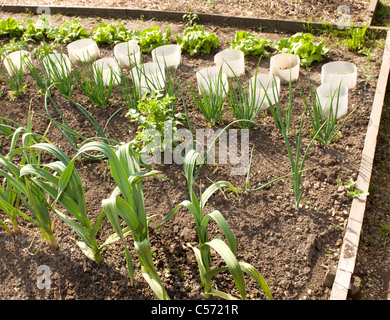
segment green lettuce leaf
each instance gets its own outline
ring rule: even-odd
[[[103,22],[97,26],[94,30],[92,38],[98,44],[110,44],[108,45],[116,44],[118,43],[127,41],[128,37],[128,29],[123,26],[122,24],[116,25],[112,23],[108,25],[104,22]]]
[[[250,55],[259,55],[265,57],[269,57],[271,53],[265,49],[271,46],[271,41],[267,38],[257,38],[254,34],[244,31],[240,31],[235,33],[235,37],[231,42],[231,49],[238,49],[244,52],[245,56]]]
[[[289,53],[294,54],[299,56],[301,61],[300,63],[302,67],[310,66],[313,62],[318,61],[322,61],[326,55],[329,51],[329,49],[323,42],[323,40],[315,44],[315,39],[313,35],[309,33],[297,33],[289,38],[282,38],[275,44],[275,48],[282,53]]]
[[[21,23],[17,22],[14,18],[10,17],[6,18],[8,19],[2,20],[0,22],[0,35],[8,35],[12,38],[20,37],[23,33],[25,29],[24,25]]]
[[[214,49],[216,49],[219,45],[219,40],[216,35],[212,32],[207,32],[203,27],[198,25],[193,26],[185,29],[183,36],[183,38],[176,36],[176,40],[182,50],[188,51],[191,56],[201,52],[208,54]]]

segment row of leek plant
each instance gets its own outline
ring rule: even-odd
[[[108,244],[119,240],[123,242],[131,283],[134,279],[134,263],[126,242],[126,237],[131,231],[134,241],[134,245],[141,267],[141,273],[152,289],[157,299],[170,299],[160,279],[154,264],[148,231],[148,223],[151,217],[147,216],[145,207],[142,180],[148,177],[157,176],[158,172],[151,170],[145,172],[141,171],[141,157],[133,151],[129,143],[114,147],[102,142],[89,142],[82,146],[71,160],[58,148],[42,136],[31,134],[31,125],[26,129],[4,123],[1,127],[1,131],[11,138],[13,146],[7,156],[1,156],[0,163],[4,169],[0,170],[5,182],[14,188],[14,197],[2,197],[1,207],[5,212],[14,206],[16,197],[22,200],[36,219],[36,225],[41,228],[43,237],[49,242],[51,248],[57,248],[49,213],[51,210],[75,231],[81,240],[77,243],[86,256],[98,263],[102,262],[101,252]],[[178,209],[180,205],[185,205],[194,216],[200,243],[199,249],[193,247],[197,259],[201,277],[205,290],[205,297],[215,296],[226,299],[234,299],[232,295],[213,289],[211,279],[219,273],[230,270],[242,298],[246,298],[245,282],[242,272],[246,272],[256,280],[268,296],[273,298],[266,283],[256,268],[245,262],[238,262],[235,257],[237,249],[237,244],[233,234],[222,214],[217,210],[203,217],[204,207],[208,199],[220,188],[227,187],[236,192],[235,188],[230,183],[223,181],[212,184],[197,200],[193,186],[199,155],[196,151],[190,150],[185,157],[184,170],[188,183],[191,201],[184,201],[169,214],[164,221],[165,224]],[[90,220],[86,206],[83,186],[75,165],[79,155],[91,151],[100,152],[108,159],[111,173],[116,185],[110,197],[102,201],[103,210],[94,223]],[[228,241],[228,246],[219,238],[208,240],[207,229],[210,218],[216,221],[224,233]],[[107,216],[115,232],[103,243],[98,243],[97,234],[104,216]],[[211,269],[211,247],[222,256],[226,263],[225,267]],[[40,161],[42,151],[49,154],[57,160],[45,164]],[[13,217],[13,226],[17,214],[34,222],[21,211],[16,209],[8,216]],[[23,154],[22,162],[17,166],[12,160],[19,153]],[[22,144],[16,147],[17,137],[23,132]],[[126,228],[122,229],[120,220],[126,223]],[[1,225],[7,227],[3,221]]]
[[[141,172],[140,166],[141,162],[139,155],[133,152],[128,143],[117,147],[111,146],[102,142],[90,142],[83,145],[73,159],[69,159],[58,147],[52,144],[42,135],[33,134],[30,129],[19,126],[4,118],[0,128],[2,133],[10,137],[12,147],[6,156],[0,155],[0,175],[4,178],[0,192],[0,207],[6,214],[12,226],[12,231],[7,222],[0,220],[0,225],[13,236],[19,232],[18,223],[18,217],[22,217],[40,228],[43,237],[52,249],[57,249],[58,245],[53,232],[53,221],[50,213],[53,212],[73,230],[81,240],[76,243],[86,256],[97,263],[102,261],[101,252],[109,244],[121,240],[124,244],[130,279],[132,284],[134,277],[134,266],[130,252],[125,242],[126,236],[131,232],[134,237],[134,246],[141,264],[141,270],[144,277],[151,287],[158,299],[169,299],[154,266],[148,234],[148,223],[150,218],[146,216],[142,184],[142,179],[156,175],[156,171]],[[74,165],[80,154],[90,151],[101,152],[108,158],[111,174],[117,185],[109,198],[102,201],[103,210],[98,216],[95,222],[91,221],[86,205],[84,189],[78,171]],[[105,216],[109,219],[115,232],[102,243],[97,240],[98,231]],[[40,161],[42,152],[54,157],[54,161],[45,164]],[[26,213],[17,205],[21,200],[30,214]],[[127,223],[127,228],[121,229],[119,218]],[[13,159],[21,153],[22,158],[18,165]],[[16,141],[22,135],[20,144]]]

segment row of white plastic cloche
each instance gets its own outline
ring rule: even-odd
[[[141,52],[138,43],[134,40],[117,44],[114,48],[114,58],[108,57],[100,58],[100,52],[96,42],[89,38],[74,41],[67,46],[68,55],[59,53],[48,55],[44,64],[50,73],[53,61],[56,65],[66,65],[59,70],[70,72],[72,63],[80,62],[93,62],[95,66],[94,70],[101,70],[104,82],[108,82],[113,77],[115,85],[119,83],[120,68],[132,68],[132,74],[135,85],[139,85],[142,93],[146,92],[151,89],[163,89],[165,82],[165,67],[177,69],[181,62],[181,50],[178,44],[163,45],[151,51],[153,62],[141,63]],[[339,99],[337,114],[337,118],[346,114],[348,107],[348,89],[356,87],[357,75],[357,68],[353,63],[342,61],[336,61],[323,64],[321,72],[321,84],[317,89],[317,96],[321,105],[325,112],[329,112],[330,106],[333,100],[333,112],[335,112],[335,98]],[[273,104],[280,95],[280,85],[299,79],[300,56],[287,53],[279,53],[270,58],[270,72],[266,74],[257,74],[250,79],[250,85],[253,90],[248,90],[256,96],[256,103],[260,103],[263,110],[269,107],[268,100],[264,98],[265,91]],[[224,92],[228,92],[228,84],[227,79],[235,76],[239,77],[245,73],[245,61],[244,53],[237,49],[227,49],[217,53],[214,57],[215,66],[202,68],[196,74],[197,81],[199,90],[204,89],[209,95],[211,90],[224,87]],[[4,65],[10,75],[19,70],[28,71],[27,63],[23,62],[27,59],[31,62],[30,52],[21,50],[9,54],[4,60]]]

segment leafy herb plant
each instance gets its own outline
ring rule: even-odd
[[[140,152],[144,152],[163,151],[170,146],[165,144],[169,141],[164,141],[164,137],[166,134],[165,130],[172,130],[169,133],[172,138],[177,130],[177,126],[182,124],[182,120],[184,119],[184,115],[180,113],[174,113],[170,106],[177,97],[164,93],[163,89],[159,91],[153,91],[144,95],[138,104],[137,109],[130,109],[126,116],[131,117],[131,121],[136,121],[138,124],[138,134],[133,142],[137,147]]]

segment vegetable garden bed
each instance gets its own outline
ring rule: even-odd
[[[258,269],[270,288],[274,299],[329,299],[331,289],[324,285],[325,275],[337,265],[344,232],[348,220],[352,199],[345,187],[351,180],[356,180],[360,165],[364,139],[374,97],[384,46],[377,46],[372,49],[370,59],[337,46],[328,36],[322,36],[330,49],[323,61],[315,61],[308,69],[314,89],[321,83],[321,68],[324,63],[332,61],[350,61],[359,67],[357,86],[349,91],[349,110],[357,109],[346,122],[340,135],[326,148],[315,142],[309,151],[304,168],[314,168],[303,173],[304,194],[297,210],[295,206],[291,180],[287,178],[276,182],[262,190],[245,193],[247,174],[232,175],[232,171],[238,164],[218,163],[202,170],[195,184],[205,189],[215,181],[227,180],[237,188],[238,195],[226,190],[217,192],[209,200],[203,212],[221,211],[237,239],[237,258],[251,264]],[[35,227],[21,218],[22,233],[14,238],[4,232],[0,233],[2,276],[1,297],[12,299],[155,299],[154,294],[143,278],[130,235],[127,239],[135,265],[134,286],[130,285],[122,244],[119,240],[102,251],[102,262],[98,264],[86,258],[75,242],[81,239],[58,217],[54,220],[53,227],[59,250],[50,250]],[[146,212],[151,217],[149,229],[154,262],[164,286],[172,299],[202,299],[203,289],[194,252],[187,244],[197,247],[198,241],[193,218],[187,209],[181,207],[173,218],[157,229],[163,218],[181,202],[190,198],[182,164],[154,164],[161,177],[148,178],[143,181]],[[250,149],[253,153],[249,187],[254,188],[291,172],[285,142],[268,110],[255,118],[260,127],[254,126],[249,135]],[[214,65],[214,54],[227,47],[238,29],[207,25],[207,31],[216,33],[220,42],[219,47],[208,53],[199,53],[193,56],[183,51],[181,64],[176,72],[182,86],[183,96],[176,90],[178,112],[185,113],[183,98],[188,108],[192,131],[208,128],[208,124],[192,100],[187,84],[197,87],[195,72],[204,67]],[[42,135],[48,127],[47,110],[61,123],[52,102],[45,109],[45,96],[39,92],[31,76],[27,74],[28,85],[23,94],[12,100],[7,85],[3,83],[1,110],[4,117],[26,126],[29,107],[33,110],[32,131]],[[105,161],[82,160],[75,162],[84,186],[86,207],[93,222],[102,211],[102,200],[110,196],[116,185]],[[72,99],[88,109],[102,127],[110,120],[104,133],[115,141],[128,142],[135,139],[138,125],[129,119],[117,92],[108,108],[87,107],[91,104],[76,86]],[[77,107],[54,91],[53,99],[72,130],[89,138],[97,136],[94,128]],[[163,30],[170,26],[172,35],[182,35],[187,25],[164,22],[133,20],[122,20],[123,25],[130,30],[140,30],[157,25]],[[75,155],[68,142],[52,122],[46,138],[71,158]],[[292,88],[293,97],[292,128],[298,129],[301,116],[305,109],[299,88],[294,82]],[[226,272],[216,276],[215,283],[217,289],[238,297],[239,293],[230,274]],[[37,267],[47,264],[51,271],[51,290],[40,290],[37,286]],[[248,277],[246,287],[249,299],[268,299],[257,283]],[[98,233],[98,241],[102,243],[115,231],[105,217]],[[312,139],[310,119],[306,114],[302,134],[304,151]],[[235,120],[226,101],[223,121],[213,126],[212,130],[221,129]],[[245,56],[247,72],[253,76],[260,56]],[[306,97],[310,100],[307,72],[301,67],[299,81]],[[289,36],[250,30],[257,36],[270,39],[272,43]],[[100,22],[110,20],[82,18],[80,23],[91,32]],[[211,221],[209,227],[209,238],[224,237],[218,225]],[[289,85],[282,85],[280,99],[283,108],[289,103]],[[261,73],[269,73],[270,57],[263,57],[258,68]],[[99,44],[101,57],[113,55],[113,46]],[[5,137],[1,139],[3,156],[8,153],[11,141]],[[62,16],[52,16],[52,25],[60,25],[70,19]],[[213,265],[223,266],[217,253],[213,252]],[[151,62],[151,54],[143,53],[144,62]],[[9,16],[21,19],[23,15],[3,15],[2,20]],[[37,44],[29,43],[29,52],[35,48]],[[9,38],[3,38],[3,43],[9,42]],[[269,49],[272,56],[276,49]]]

